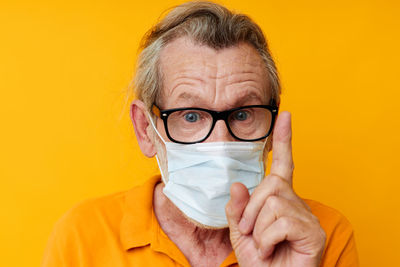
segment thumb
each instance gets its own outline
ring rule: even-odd
[[[249,193],[247,189],[243,184],[239,183],[235,183],[231,185],[230,191],[231,197],[225,208],[226,214],[227,219],[230,230],[230,237],[233,247],[237,242],[242,234],[239,230],[239,226],[238,226],[244,210],[248,202],[250,197]]]

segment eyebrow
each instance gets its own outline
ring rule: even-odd
[[[183,104],[182,107],[196,107],[207,106],[207,103],[203,101],[202,95],[193,93],[183,92],[177,97],[175,103],[180,103],[179,99],[180,100],[185,100],[186,103]],[[249,92],[251,93],[242,93],[245,95],[242,97],[238,97],[238,99],[230,106],[235,107],[240,106],[252,99],[256,99],[261,101],[262,102],[263,102],[263,97],[258,94],[254,92]],[[265,103],[260,103],[260,104],[264,104]]]
[[[186,92],[182,92],[177,98],[175,102],[175,103],[179,103],[180,101],[178,100],[184,100],[190,103],[191,104],[199,105],[204,104],[202,100],[202,99],[201,95],[197,94],[190,93]]]

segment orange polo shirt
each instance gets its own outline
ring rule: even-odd
[[[71,266],[75,267],[102,266],[118,267],[123,266],[191,266],[184,255],[162,230],[154,214],[152,201],[154,187],[160,180],[160,176],[155,176],[142,185],[127,191],[83,202],[66,213],[56,224],[48,243],[41,267],[56,267]],[[305,200],[319,220],[327,235],[326,245],[321,266],[325,267],[332,266],[359,266],[357,254],[352,227],[346,219],[338,212],[315,201]],[[220,266],[237,266],[237,261],[233,251]]]

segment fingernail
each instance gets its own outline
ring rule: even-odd
[[[243,234],[247,233],[248,224],[246,219],[244,218],[242,218],[239,223],[239,231],[243,233]]]

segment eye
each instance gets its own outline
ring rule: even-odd
[[[246,120],[249,116],[250,115],[249,112],[248,112],[244,110],[240,110],[236,112],[233,115],[233,117],[235,120],[242,121]]]
[[[188,122],[189,122],[193,123],[198,121],[200,118],[200,114],[195,112],[189,112],[184,115],[184,119]]]

